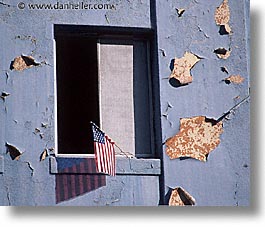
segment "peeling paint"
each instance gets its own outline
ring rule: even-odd
[[[41,140],[42,139],[44,138],[44,133],[40,133],[39,135]]]
[[[48,156],[48,151],[46,148],[42,153],[40,157],[40,161],[44,161]]]
[[[6,78],[6,84],[8,81],[9,77],[9,73],[7,72],[5,72]]]
[[[15,36],[15,39],[25,40],[29,40],[34,44],[36,44],[37,40],[36,38],[29,35],[28,36],[24,35],[19,35]]]
[[[220,36],[218,30],[226,29],[224,25],[216,25],[214,18],[215,9],[224,1],[200,1],[196,0],[182,1],[114,0],[118,10],[106,14],[106,10],[99,10],[95,13],[77,13],[73,10],[61,12],[52,11],[39,13],[35,11],[32,18],[27,18],[27,10],[16,10],[17,6],[12,1],[4,0],[0,2],[0,8],[4,10],[0,19],[3,24],[3,43],[8,44],[3,54],[2,82],[3,87],[0,92],[6,91],[12,94],[2,104],[8,108],[8,116],[3,111],[3,121],[7,123],[2,126],[2,142],[4,153],[6,141],[12,143],[22,152],[26,149],[35,149],[25,154],[16,162],[12,161],[8,153],[4,155],[5,173],[1,176],[4,180],[1,192],[3,205],[13,205],[54,206],[56,202],[56,181],[60,186],[63,182],[65,194],[73,194],[78,187],[76,181],[82,180],[85,189],[98,183],[90,181],[93,175],[86,177],[84,173],[79,174],[54,174],[50,173],[49,158],[54,158],[54,147],[57,141],[50,136],[54,136],[54,107],[54,102],[50,95],[54,93],[53,79],[52,75],[56,66],[53,61],[54,55],[54,31],[53,24],[68,24],[70,15],[72,25],[90,24],[96,26],[106,26],[113,25],[119,27],[143,28],[143,31],[154,30],[155,41],[151,53],[155,59],[153,63],[157,76],[150,83],[154,85],[152,99],[154,119],[152,127],[156,129],[153,144],[156,158],[160,157],[161,142],[176,134],[179,129],[179,117],[205,116],[227,110],[230,104],[238,103],[247,95],[249,78],[247,63],[248,57],[246,44],[248,29],[247,4],[240,0],[229,1],[231,13],[231,18],[229,22],[234,33],[230,36]],[[243,105],[241,111],[235,112],[234,119],[226,125],[232,130],[220,138],[225,140],[225,146],[220,146],[213,153],[220,153],[219,160],[215,160],[217,165],[226,168],[216,168],[216,164],[204,168],[204,164],[196,160],[178,161],[170,161],[167,156],[161,160],[161,165],[165,167],[160,175],[153,176],[153,172],[146,176],[134,174],[134,160],[129,160],[131,175],[122,173],[114,179],[124,182],[124,186],[107,176],[106,186],[71,200],[65,201],[61,206],[83,206],[112,204],[116,206],[123,205],[163,205],[164,190],[166,185],[171,185],[173,189],[181,186],[195,197],[199,206],[223,205],[228,206],[233,203],[233,191],[237,191],[237,203],[242,204],[248,200],[248,162],[248,149],[240,150],[240,143],[244,148],[248,146],[247,134],[249,105]],[[180,89],[173,89],[168,83],[169,76],[173,68],[169,69],[168,64],[172,57],[182,57],[186,50],[207,58],[192,69],[191,74],[194,80],[192,84]],[[40,66],[48,65],[53,67],[33,67],[24,71],[9,70],[10,61],[21,54],[33,56]],[[219,60],[212,51],[219,47],[232,48],[232,56],[226,60]],[[223,80],[233,74],[239,74],[245,77],[245,82],[241,85],[226,85]],[[238,188],[235,188],[234,169],[241,175],[237,176]],[[98,204],[93,204],[93,200],[99,193],[102,197]],[[210,76],[195,82],[206,70]],[[28,92],[31,97],[26,104],[22,97],[28,97]],[[177,12],[175,8],[186,8],[185,12]],[[221,66],[227,66],[227,72],[219,70]],[[2,2],[10,3],[12,8],[7,8]],[[171,121],[175,124],[170,128],[166,119]],[[26,114],[19,114],[21,109],[27,109]],[[36,127],[40,129],[37,135],[33,134]],[[242,121],[242,127],[232,127]],[[222,152],[228,146],[231,153]],[[34,176],[30,180],[30,175],[34,166]],[[44,133],[44,140],[40,139],[40,133]],[[167,107],[167,100],[174,104],[174,109],[170,103]],[[218,180],[213,183],[215,176],[219,176]],[[207,174],[207,181],[201,181]],[[30,51],[37,47],[35,54]],[[20,75],[28,73],[24,79]],[[176,177],[176,173],[184,173],[180,176]],[[71,185],[70,181],[71,177],[75,179]],[[42,113],[47,106],[49,111]],[[240,137],[237,144],[232,143]],[[166,81],[159,81],[166,76]],[[33,122],[23,125],[28,120]],[[191,170],[190,163],[195,164]],[[17,98],[14,94],[23,95]],[[209,98],[209,94],[217,94]],[[161,120],[159,114],[164,113]],[[45,158],[47,150],[49,157]],[[75,185],[75,190],[70,189]],[[118,192],[123,187],[123,192]],[[151,164],[150,168],[156,167]],[[32,39],[38,37],[37,41]],[[26,0],[25,4],[31,1]],[[24,185],[20,187],[22,181]]]
[[[168,110],[173,108],[174,106],[169,102],[167,102],[167,106],[166,110],[168,113]]]
[[[50,154],[55,154],[55,149],[56,148],[52,147],[48,149]]]
[[[42,131],[38,128],[35,128],[34,134],[37,134],[41,132]]]
[[[219,32],[221,35],[225,35],[233,33],[232,32],[232,31],[229,25],[227,24],[225,25],[221,25],[220,28]]]
[[[159,50],[160,50],[163,57],[166,57],[166,54],[165,50],[160,48]]]
[[[10,69],[13,70],[13,69],[18,71],[22,71],[26,69],[30,68],[34,66],[39,66],[40,64],[41,63],[36,63],[33,57],[31,56],[25,56],[21,55],[21,56],[15,58],[11,63]]]
[[[240,84],[244,82],[244,78],[242,76],[238,75],[232,75],[230,76],[224,80],[226,84],[234,83],[235,84]]]
[[[5,101],[5,100],[10,94],[11,93],[3,92],[2,93],[0,97]]]
[[[173,106],[171,103],[167,102],[167,106],[165,111],[166,112],[162,114],[163,118],[164,116],[165,118],[169,123],[170,127],[173,127],[173,123],[169,120],[169,114],[170,110],[174,107]]]
[[[8,4],[3,2],[0,2],[0,6],[1,5],[8,7],[10,7],[12,6]]]
[[[227,68],[225,67],[221,67],[221,71],[227,74],[229,74],[229,72]]]
[[[199,117],[188,118],[184,118],[180,120],[180,130],[178,134],[171,138],[166,141],[166,152],[170,159],[174,159],[184,157],[188,157],[200,160],[201,161],[206,161],[207,155],[217,147],[220,143],[220,136],[223,132],[223,126],[222,121],[217,121],[213,119],[206,118],[205,116],[197,116]]]
[[[176,8],[176,9],[178,16],[179,17],[180,17],[184,14],[185,10],[186,9],[180,8]]]
[[[169,202],[169,206],[185,206],[189,205],[194,206],[196,203],[196,201],[187,191],[180,187],[177,187],[172,191]]]
[[[7,149],[6,153],[9,153],[12,160],[17,160],[15,161],[19,160],[20,156],[21,158],[22,152],[20,152],[18,148],[8,143],[6,143],[6,147]]]
[[[170,76],[170,78],[174,78],[182,85],[188,84],[192,82],[193,80],[192,75],[191,77],[190,71],[194,66],[194,65],[200,61],[200,58],[193,54],[188,52],[185,52],[184,57],[180,58],[175,58],[174,64],[174,68]]]
[[[46,128],[48,127],[48,123],[43,123],[42,121],[41,126],[41,127]]]
[[[169,111],[173,108],[173,107],[168,101],[167,106],[165,111],[166,112],[161,115],[165,117],[168,118]]]
[[[105,18],[108,24],[110,24],[110,22],[107,15],[105,13]]]
[[[224,48],[217,48],[219,49],[215,49],[214,52],[217,56],[217,57],[221,59],[225,59],[225,60],[229,58],[231,54],[232,50],[231,52],[231,49],[228,50]]]
[[[33,176],[34,172],[34,168],[32,166],[30,162],[24,162],[22,163],[26,163],[28,166],[31,172],[31,176]]]
[[[232,30],[229,24],[230,18],[230,11],[229,7],[228,0],[224,0],[222,4],[218,7],[217,8],[215,12],[215,20],[216,24],[220,26],[220,31],[218,32],[222,35],[226,35],[231,33],[232,31]]]

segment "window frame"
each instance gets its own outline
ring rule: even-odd
[[[152,76],[152,69],[151,62],[152,64],[151,45],[152,40],[154,37],[154,29],[138,28],[115,27],[113,26],[101,26],[79,25],[60,25],[54,24],[54,37],[53,41],[54,59],[54,95],[55,99],[54,104],[54,114],[55,146],[55,156],[59,158],[94,158],[96,154],[66,154],[58,153],[58,128],[57,95],[57,78],[56,55],[56,37],[61,36],[67,36],[74,37],[72,36],[83,37],[97,37],[97,58],[98,70],[100,70],[100,40],[119,40],[136,41],[138,40],[145,41],[147,46],[146,45],[148,68],[148,96],[150,108],[149,114],[150,128],[150,143],[151,154],[137,154],[137,150],[135,150],[135,155],[138,158],[155,158],[156,154],[155,149],[155,143],[154,112],[153,94],[152,83],[153,85]],[[101,125],[101,119],[101,111],[99,111],[99,119]],[[99,107],[101,110],[100,93],[99,95]],[[99,78],[98,83],[100,89],[100,80]],[[123,157],[123,155],[115,155],[119,157]]]

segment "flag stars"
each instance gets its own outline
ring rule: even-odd
[[[95,142],[103,143],[103,144],[105,143],[104,136],[105,136],[103,132],[100,132],[93,124],[92,129],[93,127],[94,141]]]

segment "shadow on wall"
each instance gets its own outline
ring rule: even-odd
[[[181,84],[180,81],[175,78],[170,78],[169,81],[170,85],[175,88],[187,86],[189,84]],[[175,59],[171,59],[170,66],[169,66],[171,73],[174,69],[174,65]]]

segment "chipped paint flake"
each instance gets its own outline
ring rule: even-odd
[[[15,161],[19,160],[20,156],[21,158],[22,152],[20,152],[18,148],[8,143],[6,143],[7,152],[5,153],[9,153],[12,160],[17,160]]]
[[[232,31],[229,24],[230,18],[230,10],[228,2],[228,0],[224,0],[220,6],[218,7],[217,8],[215,12],[215,20],[216,24],[220,26],[220,31],[218,32],[222,35],[230,34]]]
[[[244,78],[242,76],[238,75],[233,75],[229,76],[229,77],[225,79],[225,82],[228,84],[232,83],[236,84],[240,84],[244,82]]]
[[[185,10],[184,8],[176,8],[176,9],[178,16],[179,17],[180,17],[184,14]]]
[[[5,101],[5,100],[10,94],[11,93],[3,92],[2,92],[0,97]]]
[[[212,119],[209,119],[204,116],[197,116],[199,117],[188,118],[184,118],[180,120],[180,130],[178,134],[171,138],[166,141],[166,152],[170,159],[174,159],[184,157],[188,157],[200,160],[201,161],[206,161],[207,155],[217,147],[220,143],[220,136],[223,132],[223,126],[222,121],[218,122]]]
[[[159,50],[160,50],[163,57],[166,57],[166,51],[165,50],[160,48]]]
[[[44,161],[47,157],[48,155],[48,151],[46,148],[42,153],[40,157],[40,161]]]
[[[31,172],[31,176],[35,175],[34,174],[34,169],[31,164],[30,162],[23,162],[27,164],[29,169],[30,169]]]
[[[194,80],[193,79],[190,73],[190,71],[194,66],[194,65],[200,61],[200,58],[193,54],[188,52],[186,52],[182,58],[175,58],[174,64],[174,68],[170,76],[170,78],[174,78],[179,81],[180,84],[182,85],[190,83]]]
[[[225,67],[221,67],[221,71],[227,74],[229,74],[229,72],[227,68]]]
[[[41,126],[41,127],[46,128],[48,127],[48,123],[43,123],[42,121]]]
[[[37,134],[41,132],[42,131],[38,128],[35,128],[34,134]]]
[[[108,24],[110,24],[110,22],[107,15],[105,13],[105,18]]]
[[[1,5],[8,7],[10,7],[12,6],[3,2],[0,2],[0,6]]]
[[[228,50],[224,48],[217,48],[219,49],[215,49],[214,52],[217,56],[218,58],[226,60],[227,59],[230,57],[232,51],[230,49]]]
[[[25,40],[29,40],[34,44],[36,45],[37,39],[36,38],[31,36],[32,35],[18,35],[14,37],[16,38],[15,39]]]
[[[31,56],[25,56],[21,55],[21,56],[15,58],[13,62],[12,60],[11,66],[11,70],[23,71],[24,70],[30,68],[34,66],[39,66],[40,64],[41,63],[36,63],[33,57]]]
[[[169,202],[169,206],[184,206],[191,205],[191,206],[195,205],[196,201],[187,191],[180,187],[177,187],[172,191]]]

